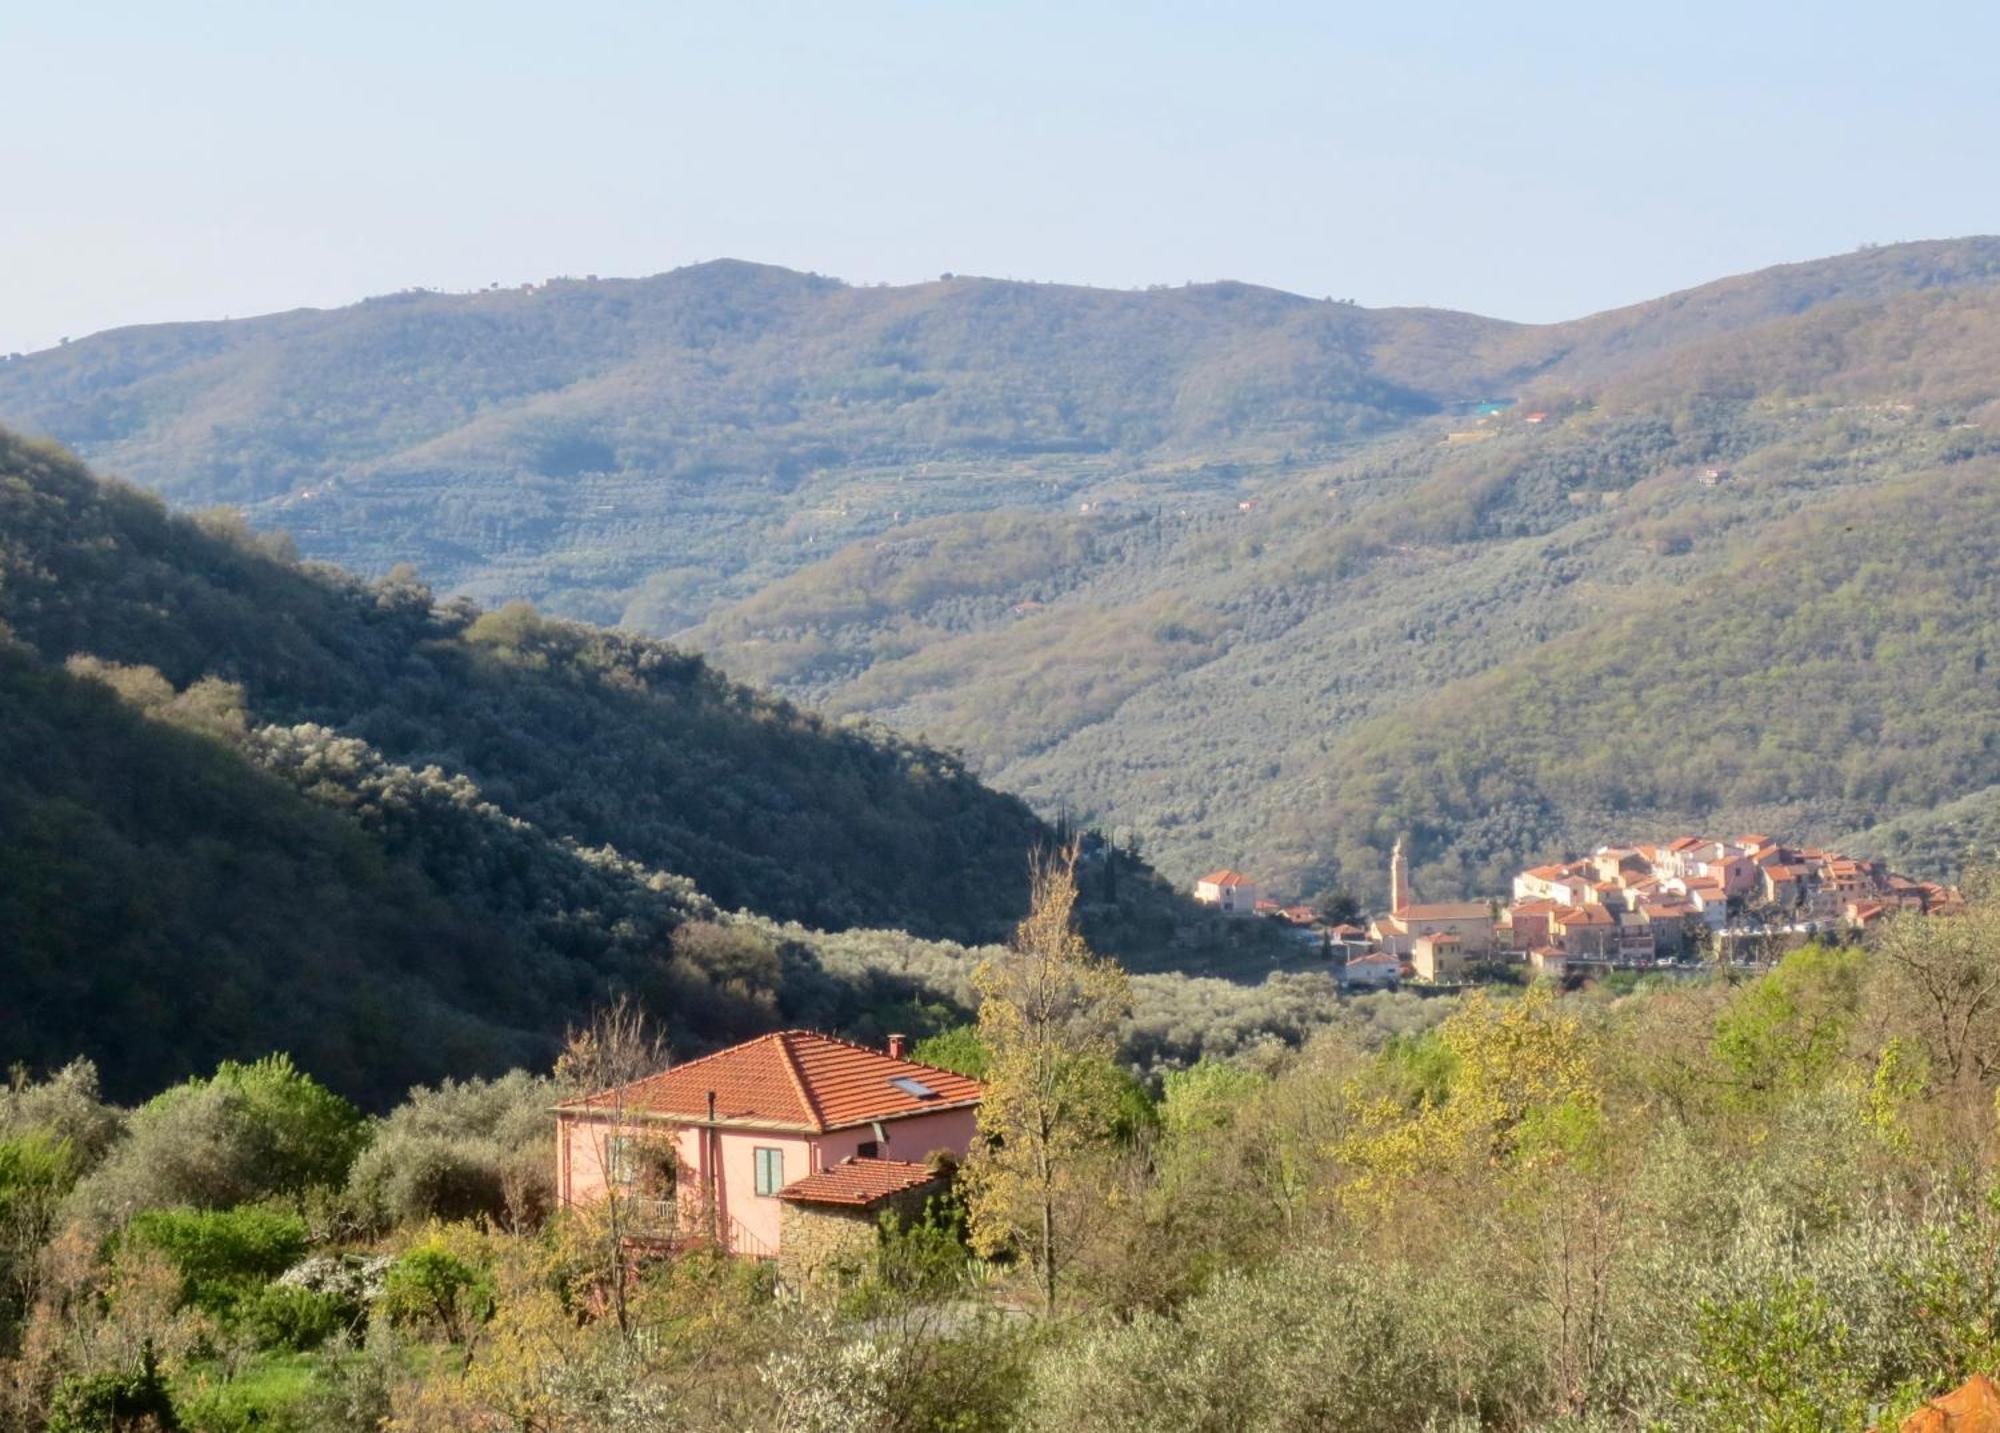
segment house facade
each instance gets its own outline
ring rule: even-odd
[[[1196,901],[1229,914],[1254,915],[1260,896],[1259,887],[1253,879],[1239,872],[1225,868],[1204,876],[1195,883],[1194,894]]]
[[[905,1059],[899,1035],[880,1051],[805,1030],[769,1034],[620,1087],[557,1105],[557,1193],[563,1207],[585,1207],[621,1196],[633,1236],[667,1245],[708,1240],[736,1254],[778,1260],[784,1253],[788,1208],[795,1211],[830,1201],[851,1212],[858,1192],[889,1200],[923,1183],[914,1174],[939,1155],[961,1160],[975,1137],[983,1086],[975,1079]]]
[[[1402,958],[1414,955],[1417,941],[1430,936],[1451,936],[1457,939],[1467,959],[1484,959],[1494,952],[1495,926],[1492,908],[1484,902],[1447,902],[1404,906],[1402,910],[1374,918],[1369,933],[1381,949]]]
[[[1410,961],[1417,978],[1432,982],[1455,981],[1463,975],[1469,962],[1469,956],[1460,937],[1453,934],[1427,934],[1414,939]]]

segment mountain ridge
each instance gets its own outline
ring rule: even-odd
[[[1896,245],[1745,274],[1580,320],[1529,326],[1436,310],[1369,310],[1233,283],[1135,293],[965,277],[880,290],[733,260],[640,280],[566,281],[530,292],[396,296],[285,321],[285,341],[205,330],[201,361],[176,368],[172,331],[0,367],[0,414],[54,411],[88,451],[129,451],[186,503],[252,490],[251,520],[294,530],[306,551],[378,573],[407,556],[444,584],[681,637],[737,673],[831,712],[929,735],[1047,813],[1065,809],[1140,834],[1175,877],[1225,859],[1284,883],[1373,886],[1383,838],[1286,833],[1278,813],[1311,810],[1359,725],[1529,652],[1558,633],[1724,570],[1729,552],[1789,541],[1782,520],[1800,504],[1987,459],[2000,361],[2000,239]],[[1439,889],[1486,877],[1501,848],[1443,830],[1418,841]],[[1841,799],[1815,809],[1838,828],[1904,816]],[[1537,826],[1500,847],[1577,838]]]

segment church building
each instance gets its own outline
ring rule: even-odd
[[[1370,937],[1380,949],[1406,960],[1415,954],[1418,941],[1427,937],[1453,937],[1459,957],[1465,961],[1489,958],[1496,948],[1494,913],[1490,904],[1483,901],[1416,903],[1403,839],[1399,838],[1393,849],[1390,868],[1391,912],[1375,917],[1369,928]]]

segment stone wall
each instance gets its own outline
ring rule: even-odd
[[[867,1272],[875,1256],[881,1212],[889,1209],[906,1221],[921,1218],[927,1199],[944,1188],[944,1181],[939,1180],[867,1207],[783,1202],[778,1269],[783,1284],[795,1289],[836,1289],[847,1286]]]

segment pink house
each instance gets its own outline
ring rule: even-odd
[[[781,1255],[787,1204],[796,1209],[825,1202],[853,1207],[857,1191],[881,1191],[882,1199],[913,1189],[928,1156],[941,1151],[961,1159],[973,1142],[983,1086],[975,1079],[904,1059],[902,1036],[891,1036],[885,1052],[804,1030],[772,1033],[623,1086],[565,1102],[557,1107],[557,1189],[560,1203],[567,1208],[601,1203],[613,1187],[627,1198],[635,1233],[668,1242],[710,1238],[735,1253],[769,1259]]]

